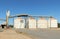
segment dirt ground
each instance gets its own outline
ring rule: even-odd
[[[55,28],[53,29],[17,29],[17,32],[22,32],[29,36],[30,37],[34,39],[60,39],[60,28]]]
[[[5,30],[2,32],[0,32],[0,39],[33,39],[29,37],[21,34],[16,33],[14,30],[8,29],[6,30]]]

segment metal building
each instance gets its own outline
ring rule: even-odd
[[[41,18],[37,19],[31,16],[31,17],[24,18],[22,17],[18,17],[14,19],[14,28],[28,28],[28,29],[32,28],[36,29],[37,28],[57,28],[58,27],[58,23],[57,25],[58,21],[56,19],[48,17],[48,21],[45,17],[39,17]]]
[[[37,28],[47,28],[47,20],[44,18],[40,18],[39,20],[38,18],[37,24]]]
[[[58,21],[54,18],[50,18],[48,21],[48,27],[51,28],[57,28],[58,26]]]
[[[36,28],[36,19],[32,18],[34,17],[29,17],[28,20],[28,27],[31,28]]]
[[[25,28],[25,20],[24,19],[19,17],[20,18],[15,18],[14,21],[14,28]]]

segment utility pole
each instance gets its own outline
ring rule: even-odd
[[[6,12],[6,29],[8,26],[8,20],[10,15],[10,11],[8,9]]]

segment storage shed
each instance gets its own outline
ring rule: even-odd
[[[45,18],[41,17],[39,20],[38,18],[37,25],[38,23],[37,28],[47,28],[47,20]]]
[[[34,17],[29,17],[28,20],[28,24],[29,28],[36,28],[36,19],[32,18]]]
[[[54,18],[50,18],[48,21],[48,27],[51,28],[57,28],[58,26],[58,21]]]
[[[25,20],[22,18],[15,18],[14,21],[14,28],[25,28]]]

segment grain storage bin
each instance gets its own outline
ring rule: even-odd
[[[48,21],[48,27],[51,28],[57,28],[58,27],[58,23],[56,19],[52,18],[51,17]]]
[[[42,17],[43,18],[38,19],[37,23],[37,25],[38,23],[37,28],[47,28],[47,20],[46,19]]]
[[[30,17],[28,19],[28,24],[29,28],[36,28],[36,20],[34,18]]]
[[[22,18],[18,18],[14,19],[14,28],[25,28],[25,20]]]

